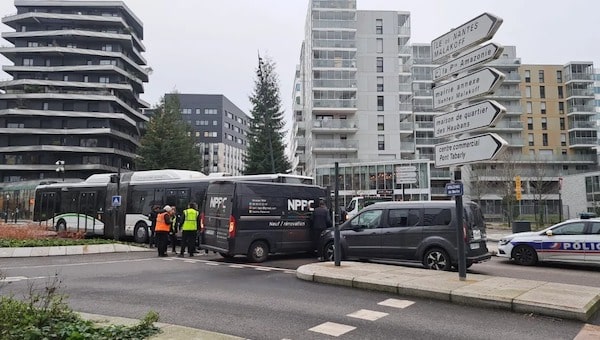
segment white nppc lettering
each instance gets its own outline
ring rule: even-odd
[[[314,200],[293,199],[288,199],[288,210],[306,210],[311,211],[315,210],[313,208]]]
[[[211,197],[210,202],[210,206],[211,208],[215,208],[224,203],[227,199],[227,197],[218,197],[214,196],[216,197]]]

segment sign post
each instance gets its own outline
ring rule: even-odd
[[[492,43],[474,49],[459,56],[458,54],[492,38],[503,20],[487,12],[435,39],[431,42],[432,62],[446,62],[433,70],[433,83],[467,72],[501,56],[503,48]],[[455,140],[435,145],[435,167],[447,167],[454,166],[454,182],[446,185],[446,195],[454,196],[458,224],[456,232],[458,248],[458,258],[459,280],[466,280],[465,236],[462,226],[463,218],[463,190],[461,166],[470,163],[493,159],[506,148],[508,143],[496,134],[488,133],[482,135]],[[493,68],[487,67],[471,72],[433,88],[433,108],[437,109],[464,102],[472,98],[487,95],[497,90],[505,78],[504,74]],[[507,110],[495,101],[488,100],[434,117],[434,137],[442,137],[456,135],[494,125]],[[446,61],[453,57],[457,59]]]

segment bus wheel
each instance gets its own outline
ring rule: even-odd
[[[247,257],[253,262],[259,262],[257,263],[263,262],[267,259],[269,251],[268,245],[263,241],[257,241],[253,242],[249,249]]]
[[[139,243],[147,243],[148,241],[148,227],[143,223],[137,223],[134,229],[134,242]]]
[[[55,227],[57,232],[60,231],[66,231],[66,222],[62,219],[57,222],[56,227]]]

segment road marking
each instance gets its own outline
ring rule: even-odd
[[[357,328],[356,327],[330,322],[326,322],[324,323],[309,329],[311,331],[328,335],[337,337],[353,330]]]
[[[233,268],[244,268],[244,266],[242,265],[237,265],[231,264],[233,265],[228,265],[228,267]]]
[[[93,262],[73,263],[66,264],[44,265],[26,266],[12,267],[8,267],[2,268],[3,270],[14,269],[20,269],[41,268],[60,267],[81,266],[85,266],[103,264],[112,264],[119,263],[134,262],[151,261],[156,260],[153,258],[147,258],[143,259],[119,260],[109,261]]]
[[[348,314],[347,315],[347,316],[360,319],[372,321],[375,321],[379,319],[388,315],[390,314],[382,312],[381,312],[364,309],[362,309],[355,312]]]
[[[4,279],[0,279],[0,282],[16,282],[25,280],[29,280],[42,279],[49,278],[48,276],[30,277],[20,276],[16,276],[14,277],[5,277]]]
[[[589,324],[584,324],[584,325],[581,330],[574,339],[575,340],[590,340],[599,339],[600,337],[600,326],[593,325]]]
[[[378,305],[387,306],[396,308],[400,308],[402,309],[410,306],[415,303],[413,301],[405,300],[394,299],[390,298],[391,299],[388,299],[378,303]]]
[[[274,269],[270,267],[255,267],[254,269],[258,271],[271,271]]]

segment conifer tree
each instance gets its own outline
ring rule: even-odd
[[[181,118],[179,98],[176,92],[171,94],[161,98],[160,104],[154,109],[154,113],[147,125],[146,131],[144,135],[141,139],[141,145],[138,151],[137,169],[142,170],[177,169],[201,171],[201,161],[199,149],[193,136],[191,127]]]
[[[283,141],[284,135],[284,124],[279,93],[279,85],[274,62],[267,58],[263,60],[259,54],[254,90],[250,100],[253,106],[251,113],[252,117],[250,123],[248,143],[244,174],[277,173],[284,173],[291,167],[285,155],[285,149]]]

